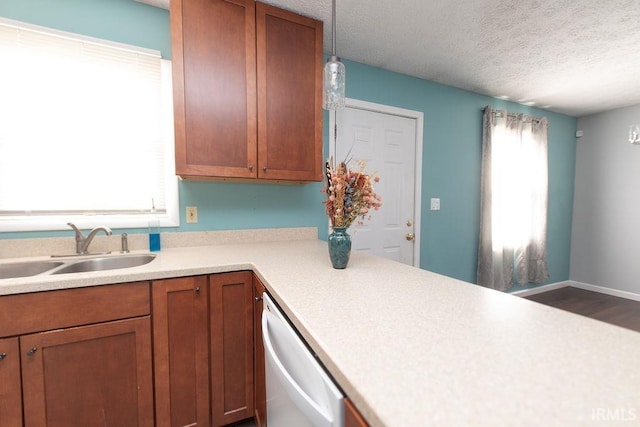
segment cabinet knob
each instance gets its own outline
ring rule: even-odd
[[[5,357],[6,359],[7,354],[6,352],[2,352],[1,354],[0,352],[0,361],[4,359]]]
[[[254,298],[256,302],[258,302],[262,300],[263,298],[262,296],[258,296]]]
[[[35,347],[31,348],[27,353],[27,356],[33,356],[36,351],[37,351],[37,347]]]
[[[249,171],[253,171],[254,167],[254,165],[249,165],[248,167]]]
[[[265,172],[267,172],[267,168],[265,165],[263,168],[263,172],[267,173]]]
[[[195,290],[196,293],[200,293],[200,287],[196,287]]]

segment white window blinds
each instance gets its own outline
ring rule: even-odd
[[[177,194],[167,194],[175,187],[173,167],[173,137],[171,122],[171,94],[170,63],[161,59],[159,52],[60,32],[2,19],[0,23],[0,157],[0,228],[10,218],[29,216],[65,216],[62,226],[75,215],[131,215],[149,213],[152,198],[159,213],[166,213],[168,204],[177,203]]]

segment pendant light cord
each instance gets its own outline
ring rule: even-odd
[[[332,56],[336,56],[336,0],[332,0]]]

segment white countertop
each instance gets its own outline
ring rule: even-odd
[[[640,424],[640,334],[512,296],[425,271],[361,253],[353,253],[347,270],[333,270],[328,259],[326,243],[314,239],[287,242],[249,243],[162,250],[151,264],[124,270],[0,280],[0,295],[250,269],[255,271],[344,391],[373,426],[474,425],[544,426],[597,425],[616,418],[625,425]]]

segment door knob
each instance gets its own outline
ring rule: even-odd
[[[415,237],[414,233],[407,233],[406,236],[406,240],[409,241],[414,241]]]

